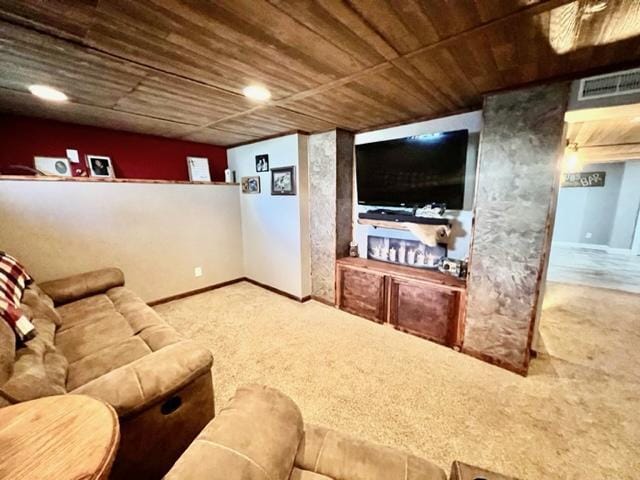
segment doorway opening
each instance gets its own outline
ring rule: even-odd
[[[543,355],[547,355],[559,365],[575,367],[587,367],[603,373],[640,381],[640,337],[639,333],[640,313],[640,108],[640,104],[567,111],[566,139],[567,145],[562,163],[562,170],[541,314],[537,332],[536,350]]]

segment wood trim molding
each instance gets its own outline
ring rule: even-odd
[[[0,181],[31,181],[76,182],[101,183],[131,183],[154,184],[169,184],[192,185],[206,185],[229,186],[239,186],[239,183],[214,182],[178,180],[144,179],[108,178],[82,177],[69,177],[25,175],[0,175]]]
[[[328,304],[326,301],[320,300],[309,295],[302,297],[296,296],[271,286],[257,281],[247,277],[240,277],[235,279],[215,284],[189,291],[147,302],[148,306],[154,306],[185,298],[217,289],[245,281],[252,284],[260,287],[272,292],[301,303],[314,299]]]
[[[246,279],[244,277],[240,277],[235,279],[211,285],[197,289],[170,296],[147,302],[148,306],[154,306],[185,298],[191,296],[217,289],[237,283],[241,282]]]
[[[284,291],[272,286],[262,283],[248,277],[244,277],[243,280],[272,292],[293,300],[303,303],[308,301],[313,298],[310,296],[299,297]]]

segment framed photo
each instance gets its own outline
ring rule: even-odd
[[[87,155],[87,164],[89,168],[90,174],[91,177],[106,178],[115,178],[115,176],[112,165],[110,157],[93,155]]]
[[[242,193],[251,194],[256,194],[260,193],[260,176],[249,176],[247,177],[242,177],[241,181]]]
[[[57,176],[70,177],[72,176],[70,164],[68,159],[64,157],[44,157],[36,156],[34,159],[34,166],[40,175],[51,176]]]
[[[210,182],[211,180],[208,158],[204,157],[194,157],[188,156],[187,158],[189,178],[191,182],[197,181],[201,181]]]
[[[290,166],[288,167],[270,169],[272,174],[271,181],[271,195],[296,195],[295,182],[295,166]]]
[[[268,154],[263,154],[261,155],[257,155],[255,156],[256,168],[256,172],[268,172],[269,170],[269,161]]]

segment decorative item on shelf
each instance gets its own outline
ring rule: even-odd
[[[227,168],[226,170],[225,168],[225,183],[236,183],[236,172],[231,170],[232,169]]]
[[[255,156],[256,168],[256,172],[268,172],[269,170],[269,159],[268,154],[260,154],[262,155],[257,155]]]
[[[34,164],[35,168],[40,175],[49,176],[54,176],[71,177],[72,175],[69,160],[65,157],[44,157],[36,156],[34,159]]]
[[[260,194],[260,176],[249,176],[247,177],[242,177],[241,182],[242,193],[249,194]]]
[[[295,166],[287,166],[289,167],[275,168],[271,169],[272,176],[271,179],[271,195],[296,195],[295,182]]]
[[[79,154],[77,149],[66,149],[66,156],[68,160],[72,163],[80,163],[80,159]]]
[[[414,213],[414,216],[418,217],[427,218],[442,218],[446,210],[446,203],[433,203],[425,206],[421,208],[417,208]]]
[[[435,246],[441,244],[447,244],[452,229],[448,226],[442,225],[432,225],[424,224],[406,223],[406,228],[418,238],[423,244],[430,246]]]
[[[368,241],[367,258],[382,261],[421,268],[436,269],[439,264],[441,259],[447,256],[447,247],[443,245],[430,246],[416,240],[410,240],[373,236],[368,236]]]
[[[115,178],[115,176],[112,165],[110,157],[104,156],[91,155],[87,155],[86,158],[91,177],[104,178]]]
[[[353,241],[351,241],[349,247],[349,256],[352,257],[359,257],[359,251],[357,242]]]
[[[199,181],[206,182],[210,182],[211,180],[208,158],[204,157],[194,157],[188,156],[187,160],[189,175],[189,180],[193,182]]]
[[[466,276],[467,267],[467,263],[466,261],[449,258],[442,258],[438,265],[438,270],[443,273],[462,278]]]

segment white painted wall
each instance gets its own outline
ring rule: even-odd
[[[243,277],[243,271],[239,197],[236,186],[214,185],[115,183],[48,181],[16,181],[0,180],[0,250],[5,250],[22,261],[38,282],[106,267],[120,267],[125,273],[126,283],[147,302]],[[203,276],[195,278],[193,269],[198,266],[203,268]]]
[[[598,164],[594,163],[586,165],[582,171],[606,171],[605,187],[560,188],[555,221],[553,241],[557,244],[581,244],[587,246],[605,247],[620,250],[631,250],[640,204],[640,160]]]
[[[640,160],[624,161],[624,171],[621,183],[611,235],[609,242],[609,246],[616,249],[631,249],[634,242],[634,238],[640,211]]]
[[[468,113],[450,116],[432,120],[356,134],[355,139],[356,145],[401,138],[410,136],[464,129],[469,130],[469,144],[467,152],[467,168],[466,172],[464,210],[455,211],[451,210],[447,211],[447,216],[451,219],[452,227],[452,235],[449,244],[449,256],[458,259],[464,259],[468,256],[471,240],[473,215],[472,211],[475,186],[475,178],[479,139],[480,132],[482,128],[482,111],[476,111]],[[417,239],[412,233],[396,230],[376,228],[357,224],[358,213],[373,207],[358,206],[357,201],[357,189],[354,188],[354,231],[353,236],[359,247],[360,256],[366,257],[367,251],[367,236],[372,235],[394,238]]]
[[[310,295],[309,215],[307,157],[307,136],[295,134],[229,149],[227,153],[229,168],[236,171],[238,180],[246,176],[260,176],[261,192],[257,194],[240,194],[241,218],[245,276],[298,297]],[[271,172],[256,173],[255,156],[268,153],[270,168],[295,165],[296,169],[297,196],[271,196]]]

